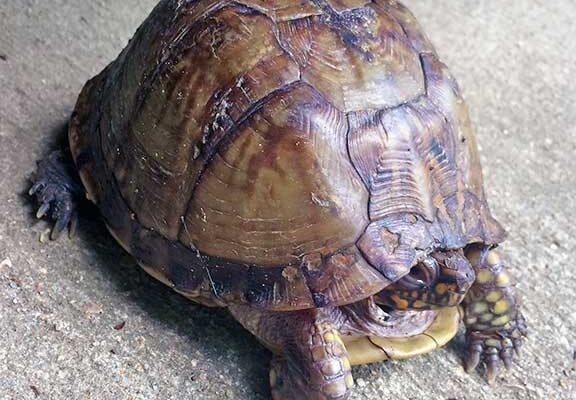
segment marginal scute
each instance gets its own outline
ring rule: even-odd
[[[303,255],[315,253],[331,254],[356,241],[367,223],[366,207],[367,193],[351,164],[343,161],[347,159],[346,137],[347,123],[346,117],[329,104],[308,85],[300,84],[279,93],[252,114],[215,153],[197,185],[184,221],[187,226],[193,228],[183,232],[180,239],[183,243],[193,244],[205,253],[247,263],[262,265],[299,264]]]
[[[428,110],[434,109],[433,113],[440,113],[445,117],[446,127],[440,139],[447,149],[452,149],[450,156],[458,171],[458,190],[459,194],[457,198],[444,200],[446,204],[452,203],[454,213],[448,213],[444,218],[464,221],[465,226],[464,230],[468,236],[468,242],[472,242],[476,239],[488,243],[501,243],[506,237],[506,232],[490,213],[483,186],[483,179],[479,153],[469,115],[468,110],[456,81],[447,68],[434,54],[424,54],[422,58],[422,63],[427,79],[427,85],[428,96],[422,102]]]
[[[430,249],[436,246],[443,248],[461,248],[465,243],[463,236],[455,236],[448,232],[443,231],[439,224],[429,222],[418,216],[409,214],[395,214],[371,223],[357,243],[360,250],[369,262],[390,280],[395,281],[409,273],[411,267],[417,263],[424,254],[425,249]],[[394,245],[390,245],[391,241]]]
[[[280,39],[287,50],[302,67],[302,80],[309,83],[322,93],[322,95],[343,112],[347,112],[373,108],[378,109],[392,107],[422,95],[424,91],[423,75],[418,54],[412,50],[400,25],[386,14],[369,6],[339,13],[333,11],[327,16],[320,16],[278,23]]]
[[[310,268],[309,264],[304,263],[302,267],[316,306],[323,307],[330,305],[339,305],[351,303],[368,297],[380,291],[392,282],[372,267],[361,254],[356,246],[351,246],[332,255],[322,260],[321,268]]]

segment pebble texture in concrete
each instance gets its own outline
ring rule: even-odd
[[[77,237],[43,245],[38,239],[49,225],[33,220],[33,209],[25,193],[35,161],[56,145],[82,84],[114,58],[156,2],[152,0],[104,0],[90,1],[50,0],[3,0],[0,4],[0,290],[0,400],[9,399],[233,399],[268,400],[267,369],[269,354],[224,312],[194,305],[145,275],[106,233],[93,210],[87,210]],[[476,0],[406,0],[459,80],[471,108],[482,152],[487,191],[494,212],[511,234],[503,249],[524,295],[524,311],[532,332],[521,359],[490,388],[478,373],[465,374],[460,364],[463,345],[462,336],[439,352],[412,360],[355,368],[357,389],[352,399],[576,399],[576,286],[574,260],[576,237],[576,156],[576,3],[572,0],[526,0],[504,1]]]

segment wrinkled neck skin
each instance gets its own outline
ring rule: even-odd
[[[340,319],[343,321],[339,328],[340,332],[344,335],[359,336],[400,337],[406,337],[416,335],[425,330],[435,319],[437,312],[432,310],[412,311],[402,311],[396,310],[384,311],[375,301],[374,296],[348,305],[338,307],[333,309],[332,313],[341,315]]]

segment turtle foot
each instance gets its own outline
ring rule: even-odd
[[[29,191],[30,196],[35,196],[39,206],[36,215],[37,219],[48,215],[55,222],[50,236],[52,240],[57,239],[66,228],[68,228],[70,237],[73,234],[77,225],[77,206],[83,191],[81,184],[75,174],[72,160],[61,151],[54,151],[46,158],[38,162],[37,170],[32,179],[32,185]]]
[[[468,372],[474,370],[483,359],[486,366],[486,376],[489,384],[494,383],[498,374],[499,369],[502,364],[508,369],[511,367],[514,349],[518,354],[523,341],[527,334],[526,324],[521,312],[521,306],[511,277],[497,251],[487,246],[472,246],[467,250],[467,255],[476,272],[476,280],[464,301],[467,346],[465,361],[465,367]]]
[[[482,357],[486,366],[486,380],[490,385],[494,383],[498,375],[501,364],[507,369],[511,369],[513,357],[513,350],[518,356],[523,342],[527,335],[526,325],[524,319],[519,312],[517,318],[506,326],[507,328],[495,331],[469,331],[466,336],[467,347],[465,361],[465,368],[467,372],[473,371],[479,364]]]

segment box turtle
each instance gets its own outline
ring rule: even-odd
[[[53,236],[75,225],[78,202],[85,196],[97,205],[111,233],[148,273],[189,298],[204,305],[227,307],[233,316],[274,353],[269,375],[273,399],[347,399],[353,386],[351,365],[411,357],[437,349],[455,336],[461,319],[467,325],[465,367],[471,371],[483,360],[489,382],[494,381],[500,364],[510,367],[513,349],[519,349],[526,331],[511,278],[496,250],[506,233],[490,213],[484,192],[479,157],[466,106],[456,83],[410,12],[395,0],[161,0],[117,59],[84,86],[69,124],[69,150],[55,152],[40,162],[31,190],[41,204],[37,215],[55,219]]]

